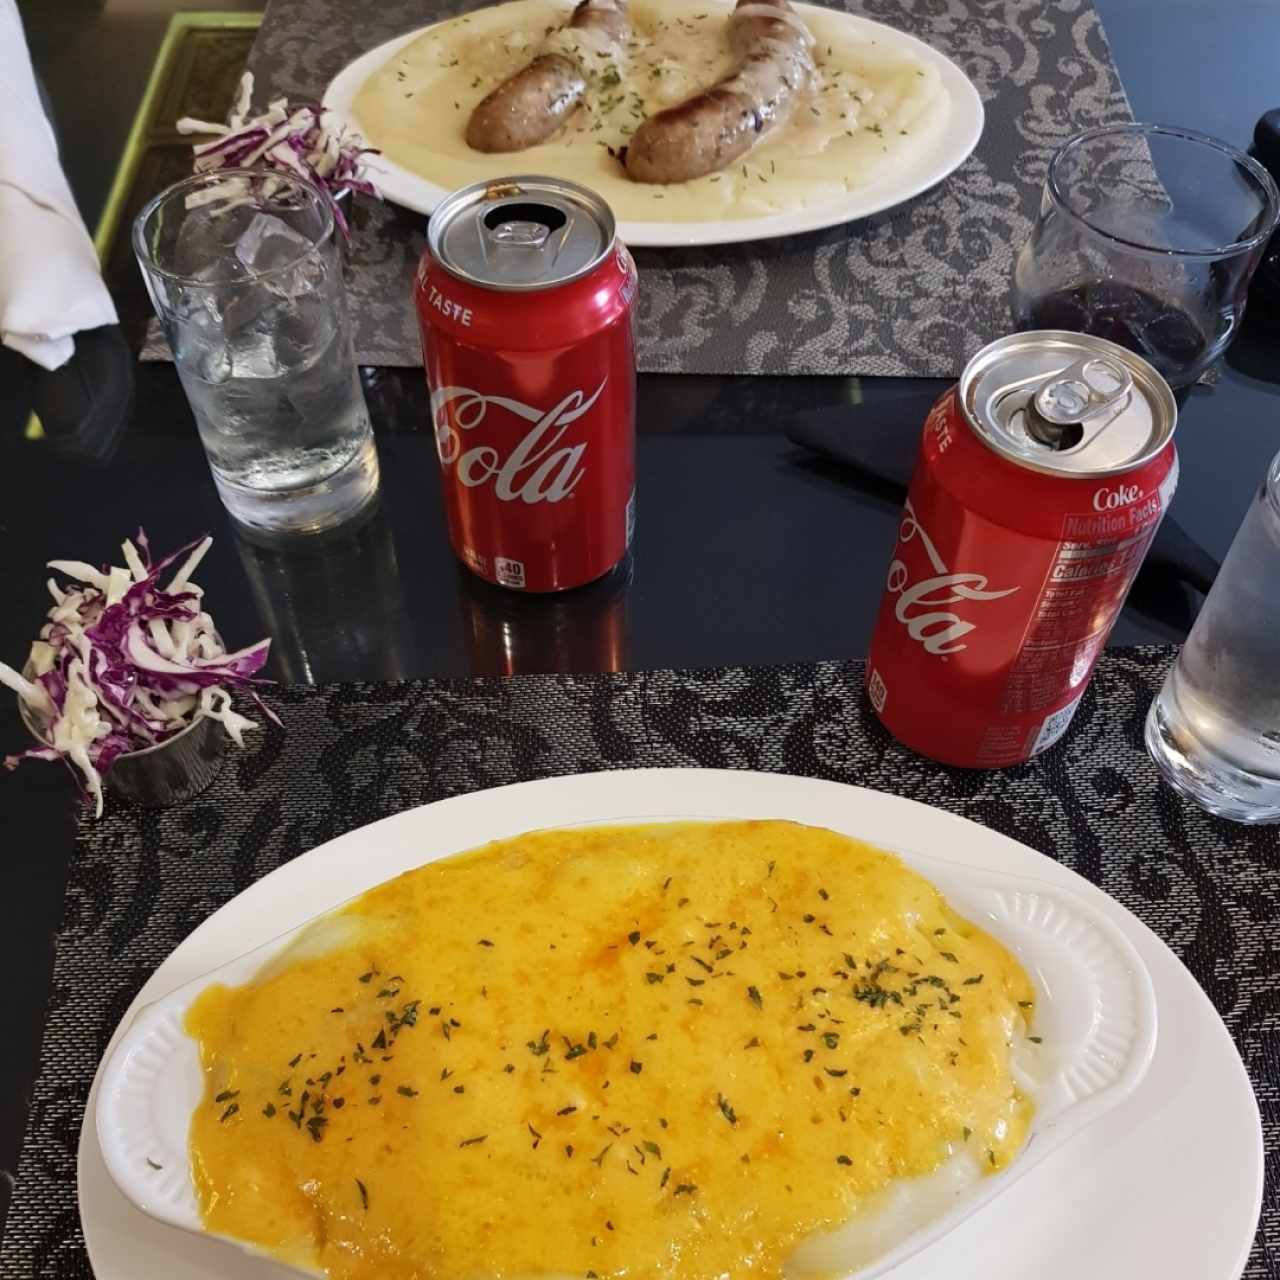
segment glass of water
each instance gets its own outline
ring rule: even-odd
[[[245,170],[196,176],[172,186],[150,202],[134,222],[133,243],[151,297],[170,346],[224,505],[250,536],[315,532],[341,524],[371,506],[378,490],[378,460],[355,364],[333,213],[326,195],[310,182],[280,174]]]
[[[1239,822],[1280,822],[1280,589],[1280,454],[1272,462],[1183,648],[1150,710],[1146,726],[1147,747],[1166,780],[1210,812]]]

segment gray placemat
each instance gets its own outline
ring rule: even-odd
[[[954,59],[976,84],[986,107],[985,133],[975,153],[948,181],[895,211],[826,231],[746,245],[636,252],[642,273],[635,328],[641,371],[719,374],[837,374],[956,377],[972,352],[1010,329],[1010,288],[1014,251],[1026,239],[1037,209],[1048,158],[1059,144],[1084,127],[1132,119],[1098,16],[1086,0],[840,0],[832,5],[905,29]],[[271,94],[317,99],[337,72],[358,55],[397,35],[453,13],[483,7],[475,0],[271,0],[249,62],[258,80],[256,102]],[[418,367],[422,360],[410,297],[413,272],[423,246],[423,217],[361,201],[351,245],[349,284],[360,364]],[[142,358],[168,358],[153,329]]]
[[[1269,1167],[1261,1221],[1243,1280],[1280,1280],[1280,1063],[1276,1025],[1280,954],[1271,943],[1280,895],[1280,826],[1245,828],[1202,814],[1162,784],[1143,747],[1142,725],[1175,650],[1147,647],[1107,652],[1064,740],[1027,766],[988,772],[945,768],[905,751],[886,736],[861,695],[863,663],[834,661],[790,666],[274,688],[269,694],[288,728],[257,733],[200,798],[167,811],[141,810],[113,801],[101,823],[83,822],[59,930],[47,1027],[0,1263],[2,1280],[93,1280],[79,1224],[75,1183],[76,1144],[90,1083],[106,1042],[139,988],[164,957],[204,918],[265,874],[318,844],[363,824],[421,803],[517,781],[596,770],[658,766],[755,769],[837,780],[896,793],[967,817],[1034,847],[1108,891],[1159,934],[1195,975],[1235,1038],[1260,1102]],[[1087,1226],[1064,1205],[1063,1230],[1044,1248],[1070,1257],[1074,1233]],[[1233,1280],[1167,1269],[1160,1277],[1135,1272],[1134,1280]],[[137,1280],[165,1280],[138,1260]],[[1214,1174],[1188,1164],[1186,1178]]]

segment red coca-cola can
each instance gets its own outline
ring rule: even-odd
[[[1114,343],[1085,335],[1045,330],[1011,335],[982,349],[928,414],[867,663],[867,694],[882,723],[905,745],[940,762],[963,767],[1000,767],[1022,762],[1053,744],[1065,732],[1176,486],[1178,467],[1173,438],[1177,409],[1170,389],[1149,363]]]
[[[555,178],[519,177],[465,187],[445,199],[433,212],[415,290],[447,522],[454,551],[470,570],[494,584],[531,592],[563,591],[599,579],[625,557],[635,520],[635,368],[631,313],[638,278],[630,253],[616,238],[614,217],[603,199],[581,186]]]

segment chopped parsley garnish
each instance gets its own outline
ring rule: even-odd
[[[898,1005],[902,1005],[902,998],[899,992],[882,987],[877,981],[864,980],[853,990],[853,997],[860,1002],[868,1004],[871,1008],[882,1008],[890,1002]]]

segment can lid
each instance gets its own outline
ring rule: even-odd
[[[1050,474],[1096,477],[1135,469],[1159,453],[1172,436],[1176,423],[1176,404],[1168,384],[1147,361],[1115,343],[1089,335],[1047,329],[1010,335],[984,347],[969,363],[961,377],[959,392],[970,425],[986,444],[1015,463]]]
[[[481,287],[504,291],[530,291],[555,287],[587,275],[608,253],[615,239],[615,219],[606,202],[589,189],[563,179],[535,176],[518,176],[472,184],[449,195],[431,214],[428,229],[428,246],[433,257],[451,275]]]

